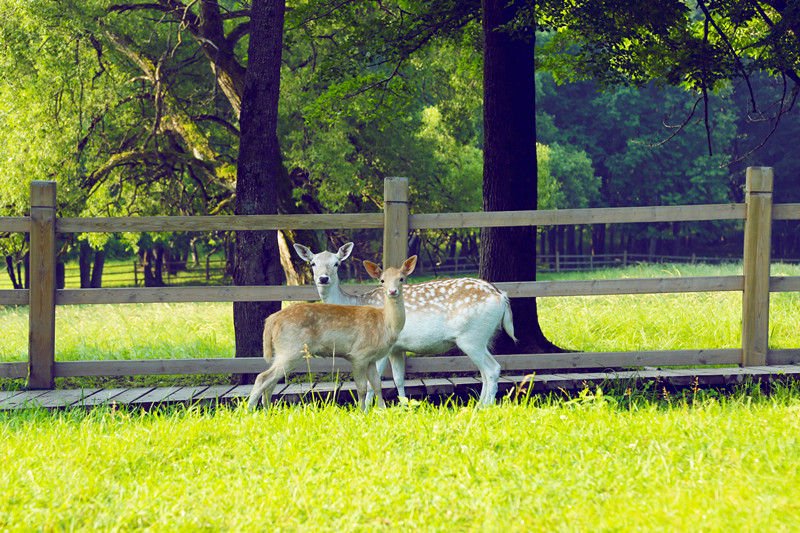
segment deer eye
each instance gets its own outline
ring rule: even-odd
[[[402,282],[406,281],[405,280],[404,276],[403,278],[402,276],[399,281]]]
[[[385,280],[383,279],[381,279],[380,282],[382,284],[384,284]]]
[[[335,267],[337,267],[337,269],[340,263],[338,262],[336,262],[334,266]]]
[[[316,266],[315,262],[311,262],[310,264],[313,268],[314,267]]]

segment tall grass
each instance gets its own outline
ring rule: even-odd
[[[684,401],[627,403],[592,392],[575,400],[533,399],[481,410],[454,406],[405,408],[398,406],[369,413],[327,405],[283,407],[250,413],[242,408],[170,410],[148,413],[107,410],[0,414],[0,448],[5,459],[0,474],[0,530],[198,530],[368,531],[379,530],[462,531],[711,530],[792,530],[800,517],[800,503],[795,496],[800,477],[800,393],[786,389],[768,398],[750,388],[730,397],[700,397]]]

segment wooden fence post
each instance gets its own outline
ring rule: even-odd
[[[56,218],[56,183],[48,181],[33,181],[31,185],[30,234],[30,245],[29,340],[29,370],[28,389],[49,389],[54,387],[55,317],[56,255],[55,222]]]
[[[408,187],[408,179],[401,177],[391,177],[384,180],[384,221],[383,244],[383,267],[399,267],[406,258],[408,251],[409,218]]]
[[[746,213],[744,233],[744,246],[743,269],[744,279],[742,317],[742,366],[754,366],[765,365],[767,360],[769,328],[768,316],[769,312],[770,259],[772,212],[773,169],[769,167],[748,167],[746,173]]]

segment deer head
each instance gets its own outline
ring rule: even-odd
[[[379,279],[386,298],[398,298],[401,294],[401,286],[406,282],[406,277],[414,271],[417,261],[417,256],[415,255],[405,260],[399,270],[394,268],[389,268],[384,272],[379,265],[365,259],[363,263],[369,275],[374,279]]]
[[[297,243],[293,244],[297,254],[311,266],[314,282],[319,289],[330,285],[337,286],[339,281],[338,274],[338,268],[341,262],[347,259],[352,252],[354,245],[351,241],[344,245],[335,253],[324,251],[318,254],[314,254],[309,248],[303,245]]]

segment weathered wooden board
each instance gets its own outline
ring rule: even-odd
[[[305,382],[301,383],[288,384],[280,394],[278,398],[287,403],[298,403],[308,396],[310,397],[310,393],[314,386],[314,382]],[[273,398],[275,398],[275,394],[273,392]]]
[[[74,407],[93,407],[101,405],[111,405],[118,402],[114,399],[131,390],[132,389],[120,388],[111,388],[109,389],[101,389],[94,394],[78,401],[71,405]]]
[[[170,403],[190,403],[197,399],[197,397],[205,391],[208,387],[207,385],[202,386],[186,386],[182,387],[168,398]]]
[[[59,233],[101,232],[105,233],[128,232],[177,231],[175,232],[259,230],[306,229],[348,229],[383,228],[383,213],[357,213],[355,214],[253,215],[175,216],[111,217],[82,218],[68,217],[58,219],[56,227]]]
[[[744,204],[714,204],[712,205],[667,206],[542,210],[450,213],[416,214],[410,216],[410,229],[534,226],[608,224],[613,223],[645,223],[744,219],[745,213]]]
[[[0,410],[5,409],[14,409],[22,407],[32,407],[36,406],[32,402],[38,397],[48,392],[47,390],[32,390],[30,391],[23,391],[18,394],[12,395],[0,402]]]
[[[76,403],[79,403],[89,398],[100,390],[99,388],[90,388],[88,389],[58,389],[50,390],[44,394],[35,398],[32,402],[35,405],[45,408],[59,408],[68,407]]]
[[[800,379],[800,364],[766,366],[678,369],[645,368],[637,370],[603,372],[511,375],[501,377],[498,383],[498,398],[506,396],[516,399],[529,393],[566,392],[604,384],[611,384],[635,386],[643,382],[654,381],[658,387],[727,386],[750,380]],[[208,401],[223,403],[247,399],[252,385],[231,386],[227,385],[201,386],[186,387],[143,387],[131,389],[70,389],[64,390],[0,391],[0,409],[15,409],[39,406],[49,408],[90,406],[107,404],[128,405],[135,407],[146,407],[163,404]],[[282,400],[288,403],[335,398],[336,403],[353,403],[357,396],[354,382],[308,382],[277,386],[273,395],[273,402]],[[418,399],[426,397],[434,399],[455,395],[464,398],[479,395],[481,383],[478,379],[469,377],[411,379],[406,381],[407,394],[411,398]],[[392,380],[382,380],[383,396],[391,402],[397,398]]]
[[[115,396],[112,400],[112,404],[125,405],[131,404],[141,397],[154,391],[156,387],[134,387],[136,388],[131,388]]]
[[[454,384],[449,379],[441,378],[423,378],[422,381],[425,388],[425,393],[427,397],[438,396],[451,396],[454,392]]]
[[[482,381],[473,377],[452,377],[448,379],[453,385],[453,393],[458,396],[479,395],[482,387]]]
[[[129,405],[135,405],[150,406],[162,403],[179,390],[182,388],[174,385],[170,387],[165,387],[155,388],[148,392],[129,402]]]
[[[29,305],[29,289],[2,289],[0,292],[0,305]]]
[[[220,401],[223,396],[233,390],[236,387],[233,385],[213,385],[208,387],[203,391],[195,396],[193,400],[197,401],[208,402],[212,403]]]
[[[19,233],[26,233],[30,231],[30,217],[10,217],[2,216],[0,219],[0,232]]]
[[[15,362],[11,363],[0,363],[0,378],[18,379],[27,377],[28,371],[28,363],[22,362]]]

